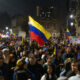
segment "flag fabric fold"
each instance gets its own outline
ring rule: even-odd
[[[66,30],[66,39],[70,39],[68,38],[72,35],[71,34],[68,28]]]
[[[15,33],[11,33],[10,36],[13,38],[15,38]]]
[[[39,45],[39,46],[43,46],[47,40],[51,37],[51,34],[48,32],[47,32],[45,28],[36,21],[31,17],[29,15],[29,19],[30,33],[30,38],[35,40]]]

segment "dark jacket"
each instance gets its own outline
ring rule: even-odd
[[[8,65],[9,76],[9,80],[13,80],[13,77],[14,69],[11,69],[16,66],[16,61],[12,63],[11,61]]]
[[[15,72],[14,72],[13,76],[13,80],[26,80],[30,79],[33,80],[31,74],[26,70],[19,70]]]
[[[7,64],[3,63],[2,67],[0,67],[0,76],[1,74],[4,78],[4,80],[9,80],[9,74],[8,76],[9,71],[8,73],[8,68]]]
[[[36,79],[34,80],[40,80],[41,76],[44,74],[44,70],[42,66],[39,64],[37,63],[33,65],[29,64],[28,67],[28,68],[31,72],[35,74]]]
[[[68,78],[72,76],[75,76],[76,75],[74,71],[71,70],[67,72],[66,77]]]

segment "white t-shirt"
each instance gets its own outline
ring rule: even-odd
[[[46,80],[46,74],[42,76],[41,79],[42,80]],[[51,77],[53,76],[49,75],[49,79],[53,78]]]
[[[41,80],[46,80],[46,76],[44,74],[41,78]]]
[[[80,75],[78,74],[75,76],[73,76],[68,79],[69,80],[80,80]]]

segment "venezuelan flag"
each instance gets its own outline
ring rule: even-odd
[[[23,43],[23,35],[19,37],[18,40],[21,41],[22,45]]]
[[[39,46],[43,46],[47,40],[51,37],[51,34],[46,31],[44,27],[37,22],[31,17],[29,15],[29,19],[30,33],[30,38],[35,40],[39,45]]]
[[[72,35],[71,34],[68,28],[66,30],[66,39],[70,39],[68,38]]]
[[[10,36],[14,38],[15,38],[15,33],[11,33]]]
[[[71,36],[69,29],[67,28],[66,30],[66,34],[67,36]]]

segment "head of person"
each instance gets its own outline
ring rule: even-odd
[[[35,58],[34,54],[31,54],[29,57],[29,61],[31,65],[34,65],[36,62],[36,56]]]
[[[65,49],[67,54],[69,54],[71,50],[71,49],[72,48],[68,47]]]
[[[60,51],[59,51],[57,55],[56,55],[58,59],[62,57],[62,55]]]
[[[47,73],[49,74],[53,74],[54,73],[53,70],[53,66],[52,65],[48,65],[47,68]]]
[[[26,53],[27,58],[28,57],[32,54],[33,54],[33,51],[32,50],[28,50]]]
[[[41,49],[39,49],[39,53],[43,53],[43,50]]]
[[[20,51],[21,51],[21,46],[18,46],[17,50]]]
[[[75,65],[76,61],[72,61],[71,63],[71,67],[72,71],[75,71]]]
[[[12,63],[16,61],[16,56],[12,53],[9,54],[8,63],[12,62],[10,63]]]
[[[2,51],[5,57],[9,56],[9,49],[7,48],[3,49]]]
[[[35,48],[34,54],[35,56],[39,55],[39,51],[36,49]]]
[[[22,53],[22,57],[26,57],[26,52],[25,49]]]
[[[75,73],[78,74],[79,73],[80,75],[80,62],[76,62],[74,68]]]
[[[52,62],[52,57],[48,55],[46,61],[47,59],[47,63],[51,64]]]
[[[16,64],[16,68],[17,66],[19,70],[22,70],[27,68],[27,64],[24,59],[19,59]]]
[[[38,64],[43,65],[43,63],[44,63],[42,59],[39,59],[37,60]]]

